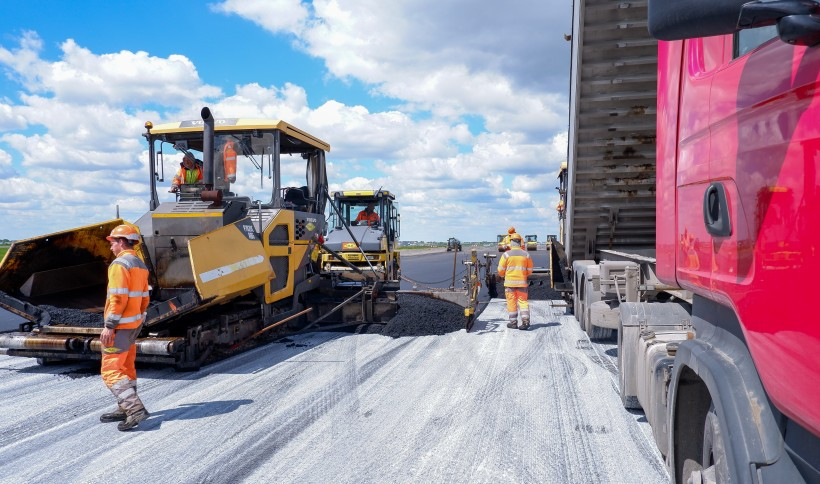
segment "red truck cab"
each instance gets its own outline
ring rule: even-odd
[[[650,0],[649,29],[656,38],[669,40],[658,43],[657,214],[675,213],[675,217],[657,216],[657,278],[695,293],[692,316],[702,342],[682,345],[684,365],[675,368],[677,378],[687,380],[690,390],[679,384],[675,392],[678,420],[704,410],[683,404],[694,397],[691,388],[708,392],[725,440],[729,439],[725,467],[742,481],[760,479],[770,471],[776,480],[797,475],[773,473],[790,458],[804,480],[817,477],[820,442],[820,320],[814,312],[820,269],[820,51],[820,21],[815,19],[820,7],[812,2],[774,2],[762,11],[761,2]],[[676,479],[686,479],[685,461],[695,458],[677,441],[672,459]]]

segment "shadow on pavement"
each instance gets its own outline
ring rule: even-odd
[[[156,411],[151,411],[149,408],[150,417],[141,423],[135,430],[138,431],[149,431],[160,430],[163,421],[184,420],[190,420],[208,417],[230,413],[237,409],[241,406],[253,403],[252,399],[243,399],[241,400],[233,400],[217,401],[183,404],[176,408]]]

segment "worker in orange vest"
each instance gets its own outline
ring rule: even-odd
[[[179,191],[180,186],[184,184],[192,184],[201,183],[203,179],[203,165],[195,158],[193,154],[186,152],[181,163],[179,169],[173,178],[172,184],[169,192],[173,193]]]
[[[510,236],[510,250],[504,253],[500,258],[497,270],[498,275],[504,278],[504,284],[509,320],[507,327],[513,329],[518,328],[524,330],[528,329],[530,325],[530,315],[528,301],[528,276],[532,274],[533,268],[532,260],[527,252],[521,248],[522,240],[521,236],[513,232]],[[520,312],[522,325],[518,326],[518,318]]]
[[[364,210],[360,211],[355,220],[353,225],[358,225],[363,222],[364,225],[373,226],[378,225],[380,219],[379,214],[374,211],[375,207],[375,202],[370,202]]]
[[[136,350],[135,342],[144,322],[149,301],[148,269],[144,262],[137,256],[134,248],[140,241],[139,233],[133,226],[123,224],[115,227],[106,239],[110,242],[111,250],[116,258],[109,266],[107,295],[104,311],[104,328],[100,336],[101,348],[101,375],[105,384],[117,399],[118,406],[115,411],[101,415],[100,422],[110,422],[119,421],[118,430],[125,431],[137,427],[149,414],[137,394],[137,379],[135,366]]]

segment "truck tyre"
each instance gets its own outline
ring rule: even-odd
[[[618,331],[617,359],[618,363],[619,389],[619,393],[624,409],[640,409],[642,408],[638,400],[636,395],[626,395],[626,385],[625,381],[627,368],[626,370],[623,366],[624,359],[623,356],[623,331]]]
[[[728,482],[729,472],[725,446],[714,404],[712,403],[705,419],[703,436],[702,455],[700,463],[688,458],[684,463],[682,475],[684,482],[692,484],[710,484]]]
[[[573,314],[582,331],[585,331],[582,302],[583,301],[579,294],[581,291],[585,291],[585,274],[582,274],[580,269],[585,266],[595,265],[594,260],[582,260],[578,261],[574,261],[572,265],[573,275]]]
[[[489,276],[488,293],[491,298],[497,298],[498,296],[497,278],[497,274],[494,273]]]
[[[712,403],[705,419],[702,466],[702,478],[703,482],[728,482],[729,476],[728,464],[724,442],[714,403]]]
[[[600,291],[595,290],[593,280],[585,279],[584,284],[584,298],[579,309],[581,325],[582,329],[587,332],[590,339],[599,339],[611,336],[611,332],[601,331],[604,328],[597,328],[591,325],[590,309],[592,304],[601,300],[601,296]]]
[[[594,326],[591,322],[591,310],[587,308],[586,312],[585,323],[585,328],[588,335],[591,340],[607,339],[611,339],[613,335],[613,329],[609,328],[605,328]]]

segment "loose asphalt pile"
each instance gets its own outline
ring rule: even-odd
[[[465,319],[462,309],[457,305],[427,297],[409,294],[399,294],[398,299],[400,308],[397,314],[385,325],[371,325],[367,332],[379,334],[396,338],[408,336],[442,335],[465,328]]]
[[[103,327],[103,315],[100,313],[93,313],[77,309],[69,308],[63,308],[47,305],[38,306],[49,313],[51,317],[50,325],[65,324],[73,326],[95,328],[99,328]]]
[[[379,334],[396,338],[400,337],[411,336],[442,335],[464,329],[466,323],[462,308],[453,304],[427,297],[409,294],[400,294],[398,298],[400,308],[397,314],[386,325],[371,325],[365,333],[372,334]],[[529,288],[529,299],[537,301],[561,300],[561,295],[549,286],[549,282],[536,281]],[[503,298],[503,286],[499,284],[499,296]]]

